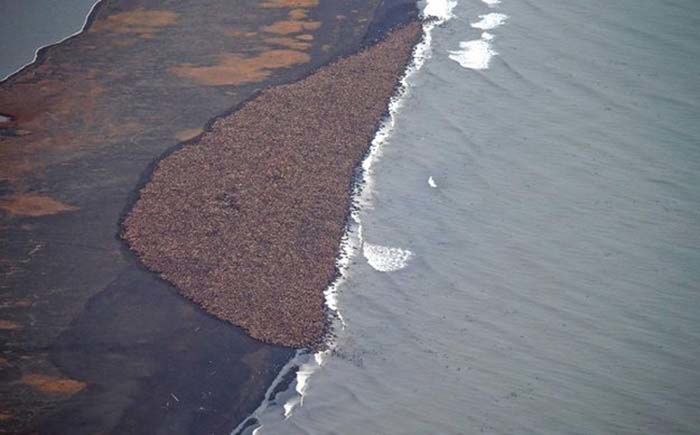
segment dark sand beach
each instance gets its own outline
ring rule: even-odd
[[[293,353],[292,349],[264,343],[248,336],[243,330],[217,319],[180,296],[173,286],[146,269],[118,237],[120,221],[153,171],[153,164],[211,125],[211,120],[231,112],[265,88],[302,79],[329,61],[352,54],[395,24],[409,20],[416,12],[411,2],[350,1],[318,4],[315,0],[279,0],[260,2],[194,1],[104,0],[92,11],[85,32],[40,52],[37,61],[0,84],[0,255],[0,430],[9,433],[227,433],[257,405],[277,372]]]

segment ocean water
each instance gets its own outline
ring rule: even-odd
[[[0,80],[4,79],[26,65],[33,62],[36,52],[39,48],[57,43],[63,39],[81,31],[90,12],[98,0],[0,0]]]
[[[259,422],[246,430],[258,434],[350,434],[697,433],[700,421],[700,3],[693,0],[641,0],[560,2],[553,0],[433,0],[421,6],[441,20],[426,27],[429,37],[388,122],[365,165],[365,186],[356,196],[360,209],[355,215],[344,248],[351,255],[341,262],[343,278],[329,290],[329,303],[340,314],[331,351],[299,356],[288,368],[301,367],[288,390],[271,397],[255,415]]]

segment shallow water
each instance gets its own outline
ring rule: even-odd
[[[0,80],[4,79],[25,65],[33,61],[36,50],[44,46],[53,44],[81,30],[90,11],[97,0],[0,0],[0,67]]]
[[[700,321],[696,318],[700,305],[700,65],[700,7],[693,1],[557,2],[553,0],[497,1],[459,0],[452,18],[432,31],[432,56],[410,80],[411,87],[395,117],[395,125],[371,171],[370,202],[359,214],[364,244],[392,247],[411,253],[398,267],[377,267],[359,243],[338,291],[337,305],[342,318],[335,349],[310,376],[303,372],[303,400],[293,390],[277,397],[278,405],[266,409],[256,433],[363,434],[478,433],[693,433],[700,424]],[[466,53],[473,40],[488,49]]]

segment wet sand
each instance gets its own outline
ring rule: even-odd
[[[124,235],[143,262],[207,311],[244,328],[252,336],[266,342],[296,347],[313,345],[323,338],[327,323],[323,292],[336,275],[335,262],[348,213],[354,172],[364,156],[421,33],[420,23],[414,22],[392,31],[384,41],[323,68],[300,82],[268,89],[230,116],[217,120],[203,136],[161,161],[125,223]]]
[[[204,128],[210,119],[230,111],[268,86],[296,81],[333,59],[352,53],[365,43],[365,36],[384,26],[376,17],[387,7],[371,0],[360,0],[329,4],[306,1],[231,2],[179,0],[166,5],[152,0],[105,0],[93,10],[86,32],[41,51],[36,62],[0,84],[0,185],[0,431],[15,433],[226,433],[257,406],[271,380],[293,351],[289,348],[265,344],[205,312],[178,295],[174,287],[145,269],[118,237],[120,219],[131,206],[153,163]]]

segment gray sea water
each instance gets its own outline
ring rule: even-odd
[[[36,50],[44,46],[51,45],[81,30],[90,11],[97,0],[0,0],[0,81],[33,61]]]
[[[402,249],[399,254],[358,248],[339,287],[337,306],[346,326],[337,328],[336,351],[298,379],[303,396],[294,406],[294,394],[282,395],[263,413],[256,434],[468,434],[476,433],[687,434],[700,432],[700,3],[693,0],[586,0],[570,2],[547,0],[457,1],[452,17],[432,31],[431,57],[410,79],[410,88],[395,116],[395,125],[371,170],[370,203],[359,212],[364,243]]]

